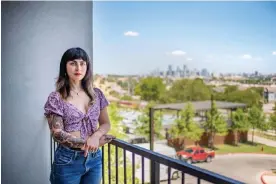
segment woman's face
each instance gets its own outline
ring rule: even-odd
[[[74,59],[76,60],[68,61],[66,65],[67,74],[70,80],[77,81],[81,81],[84,77],[86,73],[87,69],[87,66],[86,61],[85,61],[81,59]]]

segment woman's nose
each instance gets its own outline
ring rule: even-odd
[[[80,68],[80,64],[76,64],[76,70],[78,71]]]

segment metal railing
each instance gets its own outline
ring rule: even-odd
[[[136,184],[136,178],[140,178],[139,183],[146,183],[155,184],[160,183],[160,171],[161,167],[166,165],[167,183],[170,184],[172,179],[172,171],[177,171],[177,175],[181,181],[182,184],[184,184],[187,178],[185,177],[188,175],[195,176],[197,184],[201,184],[202,181],[206,181],[210,183],[221,184],[240,184],[244,183],[221,175],[186,163],[180,160],[163,155],[149,150],[126,142],[118,139],[116,139],[108,144],[102,147],[102,159],[103,163],[102,184],[119,184],[119,179],[119,175],[123,175],[123,181],[120,182],[126,184],[128,179],[131,177],[131,183]],[[123,173],[119,173],[119,158],[118,154],[120,148],[123,153],[123,165],[120,166],[123,167]],[[54,152],[56,148],[57,143],[51,138],[51,163],[52,165]],[[140,176],[137,176],[136,170],[136,166],[137,156],[141,158]],[[130,163],[132,172],[131,176],[128,176],[127,175],[127,163],[130,159]],[[115,170],[115,181],[112,181],[112,171]],[[115,151],[115,155],[111,155],[111,148],[114,147]],[[115,169],[111,162],[111,158],[115,159]],[[147,170],[146,158],[150,162]],[[149,178],[147,179],[145,178],[148,173]],[[107,178],[105,172],[107,168]],[[105,158],[107,155],[107,164]],[[127,151],[131,155],[127,155]],[[164,176],[163,172],[161,176]]]

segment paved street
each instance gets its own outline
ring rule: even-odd
[[[260,174],[264,171],[272,169],[276,169],[276,155],[263,155],[243,154],[238,155],[230,155],[218,156],[214,159],[212,163],[199,163],[194,165],[226,176],[244,182],[248,184],[261,184],[260,178]],[[197,179],[191,176],[186,175],[185,179],[185,184],[193,184],[197,183]],[[172,184],[181,184],[181,179],[171,181]],[[200,182],[206,184],[210,182]],[[161,184],[168,183],[164,181]]]

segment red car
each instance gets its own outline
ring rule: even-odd
[[[213,151],[207,151],[203,148],[198,146],[193,146],[195,147],[189,147],[184,150],[176,152],[179,159],[185,161],[190,164],[194,162],[203,162],[201,161],[211,162],[212,160],[215,156],[215,152]]]

